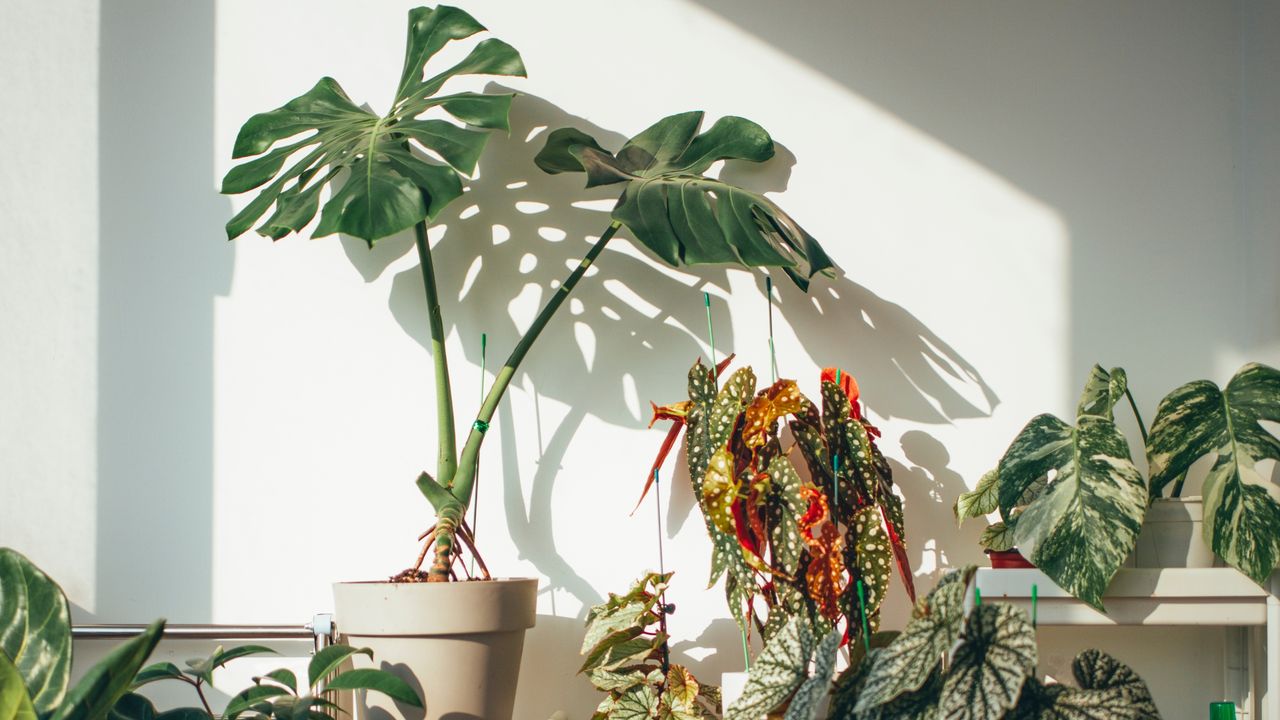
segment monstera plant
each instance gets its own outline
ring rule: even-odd
[[[613,156],[581,132],[567,128],[551,132],[536,162],[546,172],[586,171],[589,186],[626,182],[610,224],[542,309],[498,373],[473,422],[459,455],[435,269],[426,230],[447,204],[459,197],[483,150],[489,129],[507,130],[511,94],[439,93],[452,78],[468,75],[525,75],[517,50],[495,38],[483,39],[458,63],[428,76],[425,65],[448,42],[468,38],[485,30],[474,18],[458,8],[442,6],[410,10],[406,58],[391,109],[381,116],[354,103],[333,78],[323,78],[314,88],[277,109],[250,117],[234,143],[235,158],[252,158],[228,172],[221,191],[234,194],[264,187],[226,226],[230,239],[244,234],[274,206],[275,211],[257,226],[257,233],[276,239],[302,231],[320,214],[311,237],[342,233],[374,242],[413,227],[423,274],[436,379],[438,458],[435,474],[422,473],[417,484],[437,512],[437,524],[428,536],[434,559],[424,579],[447,580],[461,548],[455,541],[460,531],[467,542],[463,519],[472,495],[476,462],[486,429],[521,361],[579,280],[622,226],[669,265],[720,263],[783,268],[803,289],[815,273],[833,271],[833,263],[814,239],[767,197],[702,174],[719,159],[761,162],[774,155],[773,140],[761,126],[739,117],[724,117],[701,134],[702,111],[666,117],[630,140]],[[458,121],[419,117],[431,109],[440,109]],[[416,568],[401,579],[418,579]]]
[[[850,665],[833,684],[831,680],[839,636],[834,632],[817,643],[802,625],[789,626],[769,643],[752,669],[742,697],[726,711],[725,720],[756,720],[766,713],[789,720],[814,720],[821,715],[818,701],[830,693],[829,720],[1083,720],[1153,720],[1160,717],[1144,681],[1123,663],[1097,650],[1086,650],[1074,660],[1073,671],[1079,687],[1043,682],[1036,677],[1038,655],[1033,625],[1024,611],[1012,605],[975,603],[971,585],[972,567],[946,575],[936,588],[916,605],[913,617],[903,632],[877,633],[866,642],[850,646]]]
[[[908,593],[914,595],[912,576],[907,561],[901,500],[893,491],[890,468],[874,442],[880,431],[863,418],[857,386],[850,375],[831,369],[823,372],[821,409],[801,393],[795,381],[783,379],[757,392],[757,378],[749,366],[736,370],[718,390],[717,377],[731,359],[713,371],[698,360],[688,374],[689,400],[655,409],[655,418],[674,421],[646,482],[645,491],[683,430],[689,475],[713,544],[710,586],[723,575],[730,611],[746,633],[757,629],[767,641],[795,620],[808,636],[821,637],[843,621],[842,635],[855,639],[878,626],[879,609],[888,590],[891,567],[896,564]],[[785,423],[795,441],[788,441],[781,431]]]
[[[69,605],[61,588],[25,556],[9,548],[0,548],[0,720],[105,720],[128,692],[135,675],[144,664],[163,634],[164,620],[157,620],[140,634],[112,650],[72,685],[70,679],[73,654]]]
[[[1060,586],[1101,610],[1102,595],[1114,574],[1134,548],[1148,504],[1168,490],[1179,497],[1190,465],[1208,454],[1216,457],[1204,484],[1204,540],[1218,556],[1262,584],[1280,562],[1280,505],[1268,492],[1255,466],[1264,459],[1280,459],[1280,441],[1260,423],[1280,421],[1280,373],[1262,364],[1243,366],[1224,390],[1209,381],[1196,381],[1180,387],[1161,400],[1150,434],[1144,425],[1122,368],[1093,367],[1078,406],[1076,425],[1070,425],[1050,414],[1036,416],[1017,436],[997,466],[956,502],[955,513],[961,521],[999,511],[1002,519],[985,530],[981,542],[992,551],[1016,547]],[[1132,461],[1130,444],[1114,423],[1113,410],[1121,398],[1127,398],[1142,436],[1150,472],[1149,482]]]

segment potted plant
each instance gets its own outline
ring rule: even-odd
[[[1217,455],[1205,483],[1204,546],[1262,585],[1280,560],[1280,504],[1270,497],[1254,466],[1263,459],[1280,457],[1280,443],[1259,421],[1280,417],[1280,373],[1262,364],[1245,365],[1223,391],[1209,381],[1194,381],[1175,390],[1161,401],[1150,434],[1144,425],[1122,368],[1093,367],[1078,406],[1075,426],[1048,414],[1035,417],[1017,436],[996,467],[956,501],[955,512],[959,520],[999,512],[1002,519],[985,530],[980,542],[992,552],[1017,549],[1065,590],[1101,610],[1102,596],[1112,577],[1137,547],[1141,566],[1208,566],[1193,539],[1200,498],[1170,501],[1161,497],[1168,487],[1177,499],[1190,466],[1204,455]],[[1148,482],[1133,462],[1128,441],[1115,425],[1113,410],[1122,397],[1128,400],[1144,442],[1150,473]]]
[[[709,720],[719,715],[720,695],[718,687],[699,683],[687,668],[669,661],[665,617],[671,611],[664,598],[672,574],[647,573],[624,595],[610,594],[607,601],[591,608],[586,618],[586,630],[581,653],[587,657],[578,673],[586,674],[592,684],[606,695],[591,717],[601,720],[624,720],[628,718],[670,718],[674,720]]]
[[[233,194],[263,188],[227,225],[228,238],[238,237],[257,225],[257,233],[276,239],[302,232],[319,215],[311,237],[343,233],[373,244],[381,238],[413,228],[423,274],[436,386],[437,465],[434,474],[422,472],[416,483],[437,514],[417,564],[385,583],[341,583],[335,586],[337,621],[348,639],[373,647],[381,660],[403,667],[423,685],[428,719],[451,713],[501,719],[511,715],[524,631],[534,623],[536,580],[492,580],[479,562],[483,582],[449,583],[463,548],[476,555],[464,518],[473,493],[477,457],[498,404],[534,342],[612,237],[625,226],[637,241],[670,265],[722,263],[782,268],[803,289],[815,273],[833,271],[835,267],[817,242],[770,199],[703,174],[717,161],[728,159],[762,162],[774,154],[773,141],[762,127],[742,118],[724,117],[703,133],[701,111],[664,117],[612,154],[579,130],[561,129],[550,133],[536,163],[548,173],[585,172],[590,186],[619,183],[623,190],[607,228],[540,311],[495,378],[459,450],[436,277],[426,230],[444,207],[459,196],[484,147],[487,129],[507,129],[511,95],[467,93],[438,94],[451,78],[463,75],[525,75],[517,50],[493,37],[480,41],[460,63],[428,76],[426,64],[445,45],[483,33],[484,27],[460,9],[442,6],[411,9],[405,62],[391,109],[380,116],[353,103],[333,78],[323,78],[314,88],[277,109],[250,117],[237,136],[233,156],[249,159],[228,172],[221,190]],[[462,123],[419,117],[436,107]]]
[[[156,620],[139,635],[119,645],[86,671],[73,686],[70,682],[73,653],[69,604],[61,588],[25,556],[9,548],[0,548],[0,719],[9,720],[105,720],[129,690],[131,682],[161,638],[165,620]]]
[[[716,377],[733,361],[731,356],[714,370],[697,361],[688,375],[688,400],[655,409],[655,418],[673,421],[646,481],[645,493],[680,434],[684,433],[689,476],[713,545],[710,585],[724,575],[728,605],[743,634],[745,653],[748,635],[758,632],[767,644],[786,628],[817,638],[835,632],[837,642],[853,642],[878,628],[881,606],[888,592],[891,567],[895,565],[914,603],[914,586],[905,548],[905,527],[901,501],[894,492],[890,468],[874,442],[881,432],[863,417],[856,381],[849,374],[833,369],[823,370],[821,408],[802,394],[794,380],[781,379],[757,391],[757,378],[750,367],[739,368],[720,387]],[[742,679],[725,675],[726,687]]]
[[[912,619],[902,632],[878,633],[850,646],[850,666],[832,683],[839,633],[816,636],[804,623],[793,620],[768,644],[753,667],[743,696],[726,710],[725,720],[759,720],[767,715],[792,720],[878,720],[945,717],[960,720],[1033,720],[1039,718],[1134,720],[1154,720],[1160,717],[1145,683],[1131,668],[1099,650],[1085,650],[1075,659],[1072,670],[1080,687],[1044,682],[1036,677],[1037,649],[1034,626],[1023,610],[1007,604],[973,602],[972,567],[948,574],[916,607]],[[819,709],[820,701],[830,693],[830,708],[824,716]]]

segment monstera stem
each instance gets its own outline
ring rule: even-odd
[[[438,296],[436,278],[427,233],[427,224],[423,221],[415,226],[416,242],[424,282],[431,338],[431,352],[434,364],[437,405],[437,427],[439,451],[437,477],[446,483],[453,477],[457,464],[456,433],[454,423],[454,414],[442,316]]]
[[[433,563],[429,573],[429,581],[442,581],[447,579],[452,559],[455,529],[464,514],[472,493],[475,467],[480,449],[490,422],[517,369],[545,327],[621,226],[620,222],[613,222],[599,238],[572,272],[543,307],[496,376],[494,382],[485,398],[464,444],[456,470],[450,475],[441,475],[442,483],[457,501],[444,509],[437,508],[440,515]]]

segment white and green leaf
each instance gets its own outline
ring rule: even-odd
[[[1007,604],[986,604],[974,608],[966,621],[963,640],[955,652],[942,689],[940,717],[946,720],[999,720],[1015,707],[1025,681],[1033,675],[1037,661],[1036,635],[1024,610]]]
[[[1031,422],[1000,463],[1001,491],[1001,509],[1009,515],[1016,497],[1051,470],[1057,474],[1022,512],[1013,528],[1013,542],[1030,561],[1068,592],[1101,610],[1102,596],[1112,577],[1135,545],[1147,505],[1144,481],[1130,458],[1128,443],[1112,421],[1093,415],[1082,416],[1074,428],[1051,416],[1043,415]]]
[[[1087,381],[1077,408],[1077,418],[1088,415],[1101,417],[1110,420],[1114,419],[1114,407],[1124,395],[1127,390],[1127,376],[1123,368],[1113,368],[1108,372],[1099,365],[1094,365]]]
[[[1280,440],[1260,422],[1280,422],[1280,371],[1254,362],[1241,368],[1222,391],[1212,381],[1191,382],[1171,392],[1159,405],[1148,442],[1147,454],[1151,472],[1151,496],[1159,496],[1166,486],[1184,476],[1192,463],[1208,454],[1215,458],[1204,484],[1204,540],[1218,556],[1262,585],[1280,561],[1280,507],[1256,469],[1262,460],[1280,460]]]
[[[831,688],[837,654],[843,634],[840,630],[831,630],[821,641],[814,652],[814,670],[812,675],[803,681],[792,698],[783,720],[815,720],[822,701],[828,694]]]
[[[807,669],[813,643],[812,633],[807,624],[797,618],[792,620],[767,643],[764,649],[749,670],[748,679],[737,702],[728,708],[724,720],[755,720],[777,709],[808,678]]]
[[[983,475],[974,489],[960,495],[953,507],[953,511],[957,519],[962,522],[966,519],[984,516],[996,511],[999,507],[999,476],[998,469],[993,469]]]

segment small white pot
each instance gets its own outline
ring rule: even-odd
[[[497,579],[488,581],[433,583],[339,583],[334,586],[336,625],[341,636],[352,646],[372,648],[374,660],[361,655],[353,656],[355,667],[379,667],[392,671],[419,690],[426,712],[396,703],[379,693],[358,694],[356,718],[380,720],[458,720],[462,719],[511,720],[525,632],[535,624],[537,579]]]
[[[1215,567],[1216,558],[1202,537],[1203,519],[1203,504],[1201,496],[1180,498],[1158,498],[1150,506],[1131,558],[1134,568],[1204,568]]]

